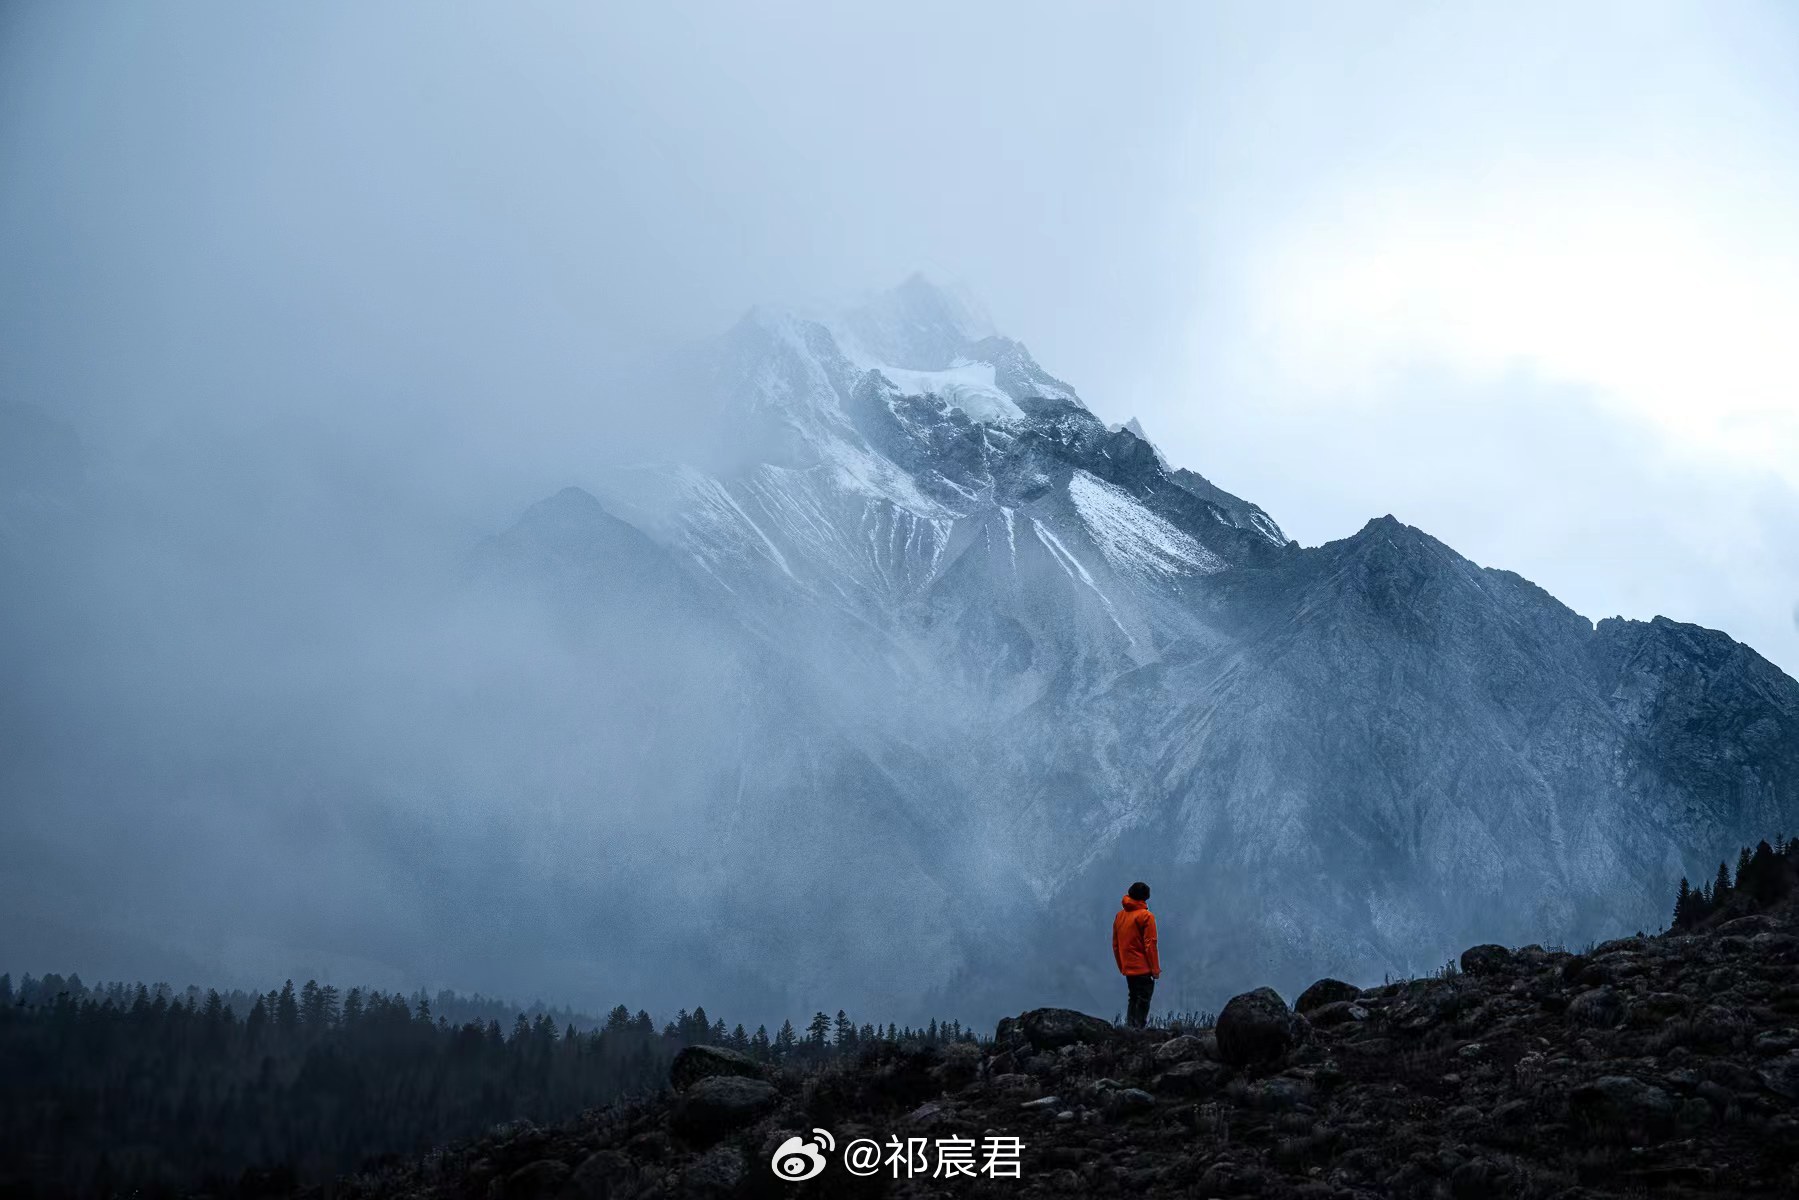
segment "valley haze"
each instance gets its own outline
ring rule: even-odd
[[[762,1019],[820,1009],[909,1018],[951,1010],[981,1022],[1041,1002],[1107,1012],[1117,991],[1104,934],[1122,879],[1151,878],[1164,937],[1163,1003],[1205,1009],[1250,986],[1426,972],[1476,941],[1575,943],[1664,922],[1669,886],[1799,817],[1799,684],[1727,635],[1669,619],[1589,621],[1515,573],[1475,565],[1424,531],[1384,515],[1343,540],[1301,548],[1267,511],[1165,457],[1139,422],[1109,426],[964,298],[915,275],[891,291],[824,317],[761,306],[720,335],[662,361],[648,382],[699,418],[671,461],[608,467],[535,503],[501,533],[397,566],[387,547],[362,569],[388,576],[379,606],[340,614],[330,593],[217,625],[217,676],[169,710],[165,688],[183,683],[156,628],[92,606],[118,589],[142,520],[84,468],[76,438],[36,409],[7,410],[29,483],[9,497],[10,606],[18,673],[12,716],[32,732],[9,762],[9,792],[51,800],[23,824],[49,850],[10,874],[17,956],[92,958],[164,974],[227,962],[409,986],[409,971],[491,990],[516,976],[554,993],[668,1007],[696,1002]],[[123,784],[136,801],[114,863],[136,926],[55,885],[57,823],[114,805]],[[155,602],[226,606],[138,562]],[[177,841],[214,850],[190,878],[155,877]],[[284,659],[278,685],[252,669],[273,652]]]

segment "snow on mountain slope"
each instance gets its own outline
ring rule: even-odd
[[[694,573],[757,648],[736,687],[755,718],[756,743],[709,819],[750,846],[766,823],[841,830],[844,809],[873,810],[897,864],[885,875],[846,833],[831,852],[859,865],[852,880],[827,855],[817,872],[911,919],[921,895],[977,897],[982,919],[1019,930],[1025,946],[1002,973],[982,969],[979,932],[946,964],[944,938],[914,923],[915,960],[873,966],[848,956],[794,964],[769,944],[769,977],[815,988],[906,975],[947,988],[966,965],[957,1000],[998,1010],[1051,1001],[1088,1006],[1112,983],[1104,955],[1068,961],[1067,946],[1116,901],[1118,880],[1153,874],[1168,915],[1166,942],[1193,975],[1195,1004],[1223,998],[1205,989],[1428,968],[1472,940],[1581,939],[1655,917],[1680,854],[1730,846],[1799,819],[1799,687],[1722,635],[1675,626],[1594,627],[1518,577],[1483,569],[1390,517],[1327,547],[1298,548],[1264,510],[1165,460],[1135,422],[1109,429],[1017,342],[990,334],[960,306],[917,280],[845,317],[814,321],[763,309],[690,356],[714,443],[690,448],[693,464],[613,472],[601,489],[605,504]],[[745,866],[726,890],[751,931],[781,925],[795,890]],[[788,728],[780,714],[804,711],[806,728]]]
[[[742,454],[736,466],[705,472],[686,466],[616,472],[600,485],[607,503],[690,560],[721,586],[779,606],[784,589],[795,588],[866,617],[891,617],[895,606],[920,597],[996,506],[1022,513],[1074,586],[1102,599],[1113,624],[1152,656],[1157,607],[1132,598],[1136,587],[1221,571],[1243,551],[1227,511],[1209,502],[1170,507],[1170,498],[1189,497],[1136,434],[1109,431],[1083,407],[1071,388],[1043,372],[1018,343],[988,335],[958,305],[915,278],[887,297],[835,321],[815,321],[761,308],[701,353],[721,441]]]
[[[919,371],[884,365],[874,368],[893,382],[903,394],[937,396],[964,412],[974,421],[991,424],[1008,424],[1025,420],[1025,413],[995,382],[995,369],[992,364],[958,361],[941,371]]]
[[[1190,572],[1208,574],[1225,569],[1226,562],[1170,523],[1134,500],[1124,489],[1105,482],[1079,468],[1070,477],[1069,494],[1102,553],[1118,569],[1174,575]]]

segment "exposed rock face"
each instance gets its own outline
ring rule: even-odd
[[[850,1195],[856,1185],[835,1157],[815,1181],[787,1185],[766,1174],[773,1149],[793,1133],[826,1126],[842,1144],[857,1137],[1018,1135],[1024,1146],[1020,1180],[1004,1180],[1005,1194],[1028,1197],[1201,1195],[1414,1200],[1476,1196],[1775,1198],[1799,1193],[1799,962],[1768,962],[1751,944],[1754,935],[1799,936],[1799,917],[1791,909],[1739,930],[1632,939],[1633,970],[1608,986],[1629,1011],[1665,1010],[1653,1023],[1592,1024],[1578,1017],[1576,998],[1595,990],[1564,976],[1572,955],[1531,948],[1513,953],[1507,971],[1411,980],[1367,989],[1353,1001],[1367,1018],[1314,1026],[1308,1038],[1261,1062],[1233,1065],[1191,1056],[1196,1038],[1117,1029],[1105,1039],[1036,1047],[1013,1017],[1008,1045],[985,1047],[978,1077],[949,1087],[937,1073],[945,1053],[888,1045],[821,1072],[777,1071],[771,1084],[734,1077],[706,1077],[684,1092],[624,1105],[557,1130],[515,1129],[437,1154],[425,1164],[380,1169],[337,1184],[339,1198],[511,1196],[533,1187],[625,1200],[683,1196]],[[719,1104],[719,1119],[687,1125],[695,1095],[713,1088],[744,1095]],[[1285,1005],[1253,992],[1236,1011],[1276,1026]],[[925,1194],[916,1184],[864,1180],[870,1194]],[[1621,948],[1600,946],[1589,963],[1609,961]]]

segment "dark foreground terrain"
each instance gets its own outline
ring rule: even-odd
[[[1360,990],[1324,980],[1300,997],[1294,1014],[1270,991],[1234,998],[1212,1029],[1127,1031],[1066,1010],[1039,1010],[1001,1023],[992,1044],[910,1049],[888,1045],[812,1073],[772,1071],[710,1047],[685,1050],[674,1068],[675,1091],[544,1130],[516,1125],[425,1158],[341,1180],[330,1192],[341,1197],[939,1196],[1601,1197],[1799,1196],[1799,914],[1788,904],[1700,929],[1609,941],[1585,953],[1475,946],[1441,976]],[[943,1138],[972,1138],[976,1172],[988,1166],[988,1136],[1019,1137],[1018,1178],[940,1178]],[[823,1171],[804,1183],[777,1179],[770,1162],[780,1144],[819,1127],[836,1139]],[[886,1166],[865,1179],[850,1175],[843,1153],[859,1137],[883,1146],[919,1137],[924,1169]]]

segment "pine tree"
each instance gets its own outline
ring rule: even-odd
[[[311,1035],[322,1031],[324,1024],[324,1004],[322,992],[316,981],[309,979],[301,989],[299,1006],[301,1023]]]
[[[1782,884],[1779,859],[1770,843],[1764,840],[1758,843],[1746,869],[1748,877],[1747,891],[1758,904],[1768,904],[1779,898]]]
[[[808,1044],[816,1052],[822,1052],[828,1044],[827,1038],[832,1023],[825,1013],[819,1011],[808,1025]]]
[[[296,1002],[293,983],[290,978],[281,990],[276,1000],[275,1013],[275,1025],[282,1034],[289,1034],[299,1026],[299,1010]]]
[[[768,1061],[770,1054],[770,1041],[765,1025],[759,1025],[757,1031],[751,1037],[749,1043],[749,1053],[759,1061]]]
[[[840,1009],[836,1016],[833,1035],[836,1046],[841,1050],[852,1048],[856,1040],[856,1026],[848,1018],[845,1011]]]
[[[1724,862],[1720,862],[1711,893],[1711,902],[1714,910],[1722,909],[1726,905],[1732,894],[1732,888],[1729,869]]]
[[[1742,847],[1738,859],[1735,878],[1735,888],[1746,890],[1749,880],[1751,861],[1751,850],[1747,847]]]
[[[1679,882],[1672,921],[1672,928],[1683,928],[1692,920],[1692,895],[1688,879],[1683,876]]]
[[[797,1036],[790,1020],[784,1020],[783,1024],[776,1037],[773,1048],[775,1059],[783,1061],[789,1058],[797,1047]]]

